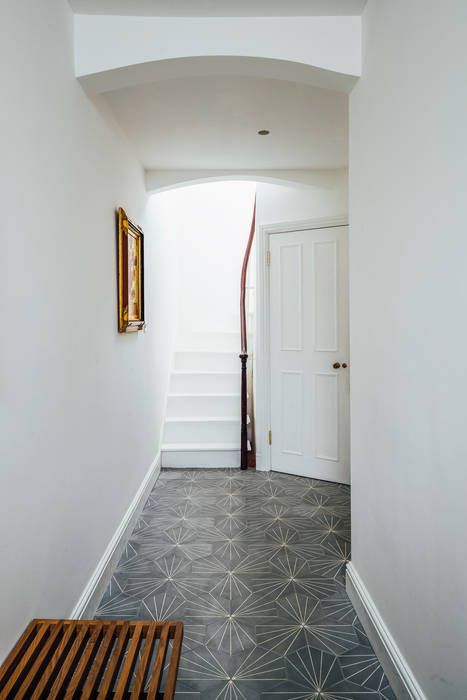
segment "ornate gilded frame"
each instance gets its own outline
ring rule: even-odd
[[[134,332],[143,329],[145,323],[144,316],[144,237],[142,229],[131,222],[123,209],[119,207],[118,214],[117,241],[118,261],[118,331],[122,333]]]

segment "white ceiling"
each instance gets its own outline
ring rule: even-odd
[[[75,13],[88,14],[130,15],[149,16],[180,16],[184,17],[195,16],[268,16],[361,15],[367,0],[68,0]]]
[[[106,93],[106,97],[118,122],[126,133],[139,159],[147,169],[259,169],[334,168],[347,166],[347,95],[291,82],[256,78],[216,76],[161,81]],[[269,129],[270,136],[260,136],[256,133],[261,129]]]

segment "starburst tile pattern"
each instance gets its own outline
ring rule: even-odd
[[[230,469],[163,470],[145,506],[97,612],[97,618],[164,620],[183,620],[185,632],[176,696],[177,700],[357,700],[396,700],[345,591],[345,566],[350,557],[350,496],[348,486],[272,472],[268,473]]]

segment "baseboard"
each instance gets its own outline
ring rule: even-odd
[[[409,666],[388,629],[375,604],[353,564],[349,562],[347,566],[346,589],[354,607],[386,674],[398,700],[428,700],[416,680]]]
[[[145,477],[120,523],[77,603],[70,614],[70,619],[89,619],[93,618],[98,605],[110,581],[113,572],[120,558],[147,499],[159,475],[161,467],[160,452],[151,465]]]

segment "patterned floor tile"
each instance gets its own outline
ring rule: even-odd
[[[257,643],[286,656],[292,651],[307,646],[319,649],[337,655],[343,654],[358,645],[358,639],[356,631],[352,625],[342,623],[329,615],[324,619],[322,606],[319,602],[302,593],[295,592],[279,599],[277,605],[279,620],[265,621],[257,626]]]
[[[359,700],[396,700],[345,591],[345,567],[350,558],[350,490],[346,486],[274,472],[241,471],[237,469],[164,469],[146,504],[97,611],[96,618],[161,620],[175,619],[184,621],[184,639],[176,698],[195,700]]]
[[[260,700],[264,693],[271,690],[286,678],[284,659],[277,654],[255,646],[250,650],[243,652],[236,652],[231,655],[206,647],[200,650],[193,650],[184,655],[181,661],[179,673],[180,681],[186,689],[191,688],[196,691],[200,692],[202,698],[215,698],[221,700]]]

